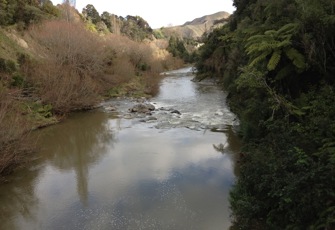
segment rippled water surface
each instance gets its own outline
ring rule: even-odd
[[[157,108],[150,116],[156,118],[144,120],[145,116],[133,115],[129,117],[128,110],[135,102],[118,100],[105,103],[104,107],[115,106],[118,112],[108,112],[102,108],[96,111],[74,114],[71,118],[60,124],[38,131],[41,150],[38,154],[39,158],[27,169],[23,169],[12,175],[11,182],[0,186],[0,229],[157,229],[196,229],[203,230],[228,229],[230,225],[228,195],[230,189],[234,181],[234,155],[239,149],[239,142],[233,131],[237,122],[234,115],[230,112],[225,103],[225,94],[216,87],[209,84],[192,83],[192,75],[186,73],[188,68],[168,73],[162,82],[160,94],[149,101]],[[170,112],[176,109],[180,114]]]

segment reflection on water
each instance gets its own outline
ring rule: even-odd
[[[33,220],[36,218],[34,212],[37,206],[38,200],[34,193],[34,183],[37,176],[39,172],[39,168],[32,169],[24,172],[18,172],[12,180],[12,183],[8,184],[0,184],[0,221],[1,225],[0,229],[16,229],[16,222],[12,220],[15,216],[25,220]]]
[[[208,130],[201,132],[184,128],[156,129],[152,123],[140,123],[125,119],[112,117],[110,114],[99,111],[77,114],[62,123],[45,129],[38,133],[41,145],[40,158],[30,169],[19,172],[13,176],[13,182],[0,186],[0,201],[2,205],[0,212],[0,219],[3,229],[148,229],[227,229],[230,225],[228,196],[229,190],[234,180],[234,153],[239,150],[239,142],[229,125],[224,132],[212,132]],[[163,85],[164,89],[161,95],[155,99],[159,103],[166,103],[169,85],[172,93],[178,81],[171,78]],[[185,80],[186,86],[177,86],[190,88],[184,92],[183,97],[187,100],[194,96],[201,98],[197,85]],[[213,145],[225,144],[222,153],[216,151]],[[187,91],[195,93],[193,95],[185,93]]]
[[[42,136],[41,147],[43,145],[42,154],[51,165],[62,171],[72,170],[75,172],[77,184],[77,190],[80,198],[83,203],[87,203],[88,190],[87,186],[89,166],[97,162],[104,153],[107,146],[112,146],[114,142],[113,134],[107,125],[107,114],[100,112],[93,112],[95,113],[76,114],[69,120],[51,128],[40,134]]]

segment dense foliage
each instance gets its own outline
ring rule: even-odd
[[[54,6],[50,0],[0,0],[0,26],[3,26],[17,24],[22,29],[27,28],[31,23],[35,23],[40,21],[43,19],[49,18],[54,16],[58,16],[60,13],[58,9]]]
[[[187,50],[186,45],[187,45],[187,41],[186,39],[182,39],[174,36],[171,36],[169,39],[169,43],[167,49],[174,57],[178,57],[182,59],[187,63],[191,63],[194,62],[195,58],[195,52],[191,52]]]
[[[86,21],[88,21],[92,23],[94,30],[107,33],[109,32],[117,34],[121,34],[125,35],[131,39],[135,41],[142,41],[145,39],[151,39],[153,36],[153,30],[149,25],[142,17],[138,16],[133,16],[129,15],[125,17],[115,15],[105,11],[100,15],[93,5],[89,4],[83,9],[82,13]]]
[[[335,0],[278,0],[274,1],[254,0],[233,0],[236,8],[227,25],[210,33],[200,52],[200,59],[197,64],[198,73],[197,78],[216,77],[220,79],[228,92],[231,107],[238,115],[241,121],[240,134],[244,141],[244,147],[240,157],[240,174],[230,196],[235,229],[335,229],[335,223],[335,91]]]

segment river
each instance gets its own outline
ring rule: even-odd
[[[226,95],[217,87],[209,83],[196,83],[192,81],[191,67],[178,70],[166,73],[166,77],[162,80],[159,94],[148,102],[157,108],[149,115],[130,114],[128,110],[136,101],[119,99],[106,102],[97,110],[74,114],[62,123],[37,131],[39,151],[36,155],[36,159],[26,167],[18,170],[8,178],[10,182],[0,185],[0,229],[5,230],[53,229],[57,230],[110,229],[162,229],[177,230],[181,229],[204,230],[228,229],[230,225],[229,191],[235,180],[235,157],[240,147],[240,143],[234,131],[239,123],[226,105]],[[108,110],[111,106],[116,109]]]

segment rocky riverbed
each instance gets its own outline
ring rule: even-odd
[[[175,73],[172,77],[168,75],[164,80],[165,81],[158,96],[150,100],[145,98],[137,99],[126,98],[120,99],[114,99],[103,103],[102,107],[106,112],[113,113],[120,118],[131,119],[135,122],[140,122],[151,123],[154,128],[160,129],[181,128],[183,127],[194,130],[201,130],[224,131],[228,127],[237,128],[239,123],[235,115],[229,109],[225,102],[226,94],[213,82],[206,82],[202,83],[192,82],[192,88],[186,87],[191,83],[183,84],[184,81],[192,81],[192,75],[179,76]],[[163,92],[166,85],[170,87],[167,91],[176,90],[176,92],[168,96]],[[206,92],[205,97],[202,93],[198,98],[199,92]],[[174,82],[173,86],[169,86],[168,82]]]

